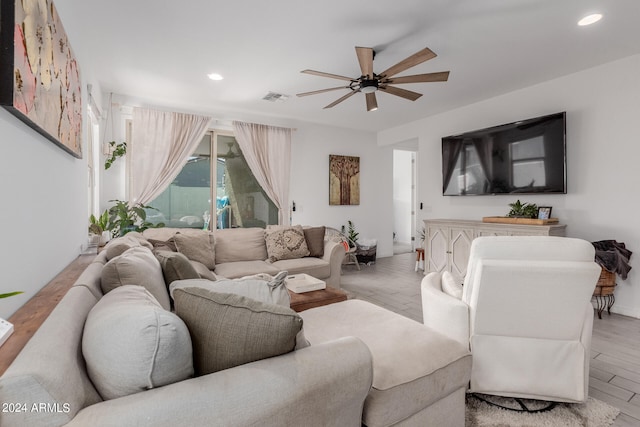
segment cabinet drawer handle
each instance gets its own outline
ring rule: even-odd
[[[447,254],[451,254],[453,252],[449,251],[446,251]]]

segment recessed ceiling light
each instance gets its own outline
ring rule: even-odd
[[[602,19],[602,14],[592,14],[582,18],[578,23],[579,26],[585,26],[593,24],[597,22]]]
[[[223,76],[217,73],[211,73],[207,75],[209,79],[216,81],[218,81],[223,80]]]

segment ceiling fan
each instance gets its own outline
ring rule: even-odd
[[[364,93],[366,98],[367,111],[373,111],[378,108],[375,92],[380,91],[413,101],[417,100],[422,94],[393,86],[398,84],[448,81],[449,71],[398,77],[396,75],[410,68],[434,58],[437,55],[428,48],[423,49],[392,66],[381,73],[377,74],[373,72],[373,62],[375,54],[374,48],[361,47],[355,47],[357,57],[361,71],[361,76],[354,78],[307,69],[301,72],[308,74],[348,81],[347,85],[296,94],[299,97],[311,95],[342,89],[349,89],[350,92],[323,108],[331,108],[359,92]]]

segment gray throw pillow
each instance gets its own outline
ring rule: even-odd
[[[193,376],[192,346],[189,331],[183,321],[176,315],[162,308],[151,294],[142,287],[128,285],[117,288],[103,297],[91,310],[86,320],[83,333],[82,350],[90,379],[104,400],[113,399],[184,380]]]
[[[322,258],[324,255],[324,251],[325,243],[324,239],[326,230],[326,227],[322,226],[318,227],[303,228],[303,230],[308,249],[309,249],[309,256],[314,257]]]
[[[215,269],[215,253],[214,251],[215,245],[213,233],[204,231],[200,233],[194,234],[186,234],[178,233],[173,236],[178,252],[182,253],[190,260],[197,261],[205,265],[208,269],[213,270]]]
[[[268,230],[265,231],[265,238],[268,256],[271,262],[286,259],[295,259],[309,256],[309,250],[307,246],[303,230],[301,226],[296,226],[286,227]]]
[[[197,261],[189,260],[201,279],[206,279],[211,281],[215,281],[218,280],[217,276],[203,264]]]
[[[150,250],[144,247],[134,247],[124,252],[123,254],[112,259],[102,268],[101,277],[101,287],[104,294],[106,294],[119,286],[128,285],[135,285],[142,286],[150,292],[163,307],[168,310],[170,309],[170,302],[168,293],[161,267],[159,262]]]
[[[302,328],[302,318],[290,308],[262,302],[235,294],[218,293],[201,287],[187,287],[185,288],[174,288],[172,294],[174,298],[176,314],[185,322],[190,332],[193,345],[194,368],[197,375],[203,375],[251,362],[287,353],[293,351],[296,345],[296,337]]]
[[[164,278],[167,287],[173,282],[177,280],[192,279],[198,279],[200,276],[187,257],[181,253],[168,251],[159,250],[154,252],[155,256],[158,260],[160,264]]]
[[[147,239],[151,245],[152,244],[154,251],[161,250],[174,252],[178,251],[175,243],[175,239],[173,236],[166,240]]]

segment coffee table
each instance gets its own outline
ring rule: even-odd
[[[330,287],[326,287],[325,289],[306,292],[304,293],[296,293],[289,291],[291,301],[290,306],[294,311],[299,312],[309,309],[347,300],[347,294],[343,291],[339,289]]]

